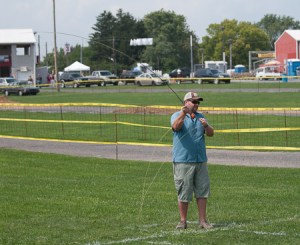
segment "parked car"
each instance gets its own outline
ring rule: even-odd
[[[81,87],[79,86],[84,86],[88,87],[92,84],[87,77],[81,76],[81,74],[77,72],[64,72],[60,75],[59,80],[60,86],[63,88],[70,86],[76,88]]]
[[[296,70],[296,76],[300,76],[300,67],[297,67]]]
[[[277,70],[279,68],[277,67],[267,66],[265,67],[261,67],[256,70],[256,78],[259,80],[269,80],[267,79],[280,80],[282,78],[282,74]]]
[[[138,70],[124,70],[120,75],[120,80],[121,78],[123,82],[124,80],[124,85],[127,85],[129,83],[134,83],[135,81],[135,77],[136,77],[142,74],[142,72]]]
[[[93,71],[91,75],[92,76],[87,76],[88,79],[94,81],[98,82],[98,85],[101,86],[105,86],[108,84],[118,85],[119,81],[117,76],[109,71],[107,70],[99,70],[97,71]]]
[[[195,78],[199,78],[197,80],[198,84],[204,83],[204,82],[217,84],[221,82],[228,83],[230,83],[230,76],[215,69],[207,68],[201,68],[197,70],[194,75]]]
[[[185,78],[183,79],[178,79],[175,81],[179,84],[181,84],[181,83],[186,81],[190,81],[190,80],[186,78],[190,78],[190,74],[191,72],[189,68],[178,68],[173,70],[169,73],[168,73],[170,78]],[[193,79],[192,82],[194,82]]]
[[[135,78],[135,85],[140,85],[138,86],[146,85],[150,85],[154,86],[159,85],[166,85],[168,83],[168,79],[165,77],[160,76],[155,73],[150,73],[152,74],[147,73],[143,73]]]
[[[12,83],[3,89],[3,92],[5,96],[9,96],[11,94],[15,94],[20,96],[27,95],[35,95],[40,92],[40,89],[37,87],[33,86],[30,84],[23,82],[14,82]]]
[[[11,77],[0,77],[0,86],[7,86],[11,84],[12,83],[18,82],[17,81],[15,78]]]
[[[179,77],[188,78],[190,77],[190,74],[191,72],[189,68],[179,68],[172,70],[169,74],[170,78],[175,78]]]
[[[227,73],[222,72],[216,69],[211,69],[211,71],[213,74],[217,74],[219,79],[218,78],[219,83],[222,82],[226,83],[230,83],[231,79],[230,80],[230,75]]]

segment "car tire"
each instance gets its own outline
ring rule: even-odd
[[[104,87],[105,85],[106,87],[106,84],[103,80],[100,84],[100,86]]]
[[[204,83],[203,82],[202,79],[198,79],[197,83],[200,84]]]
[[[137,81],[137,85],[139,86],[143,86],[142,85],[140,81]]]
[[[91,84],[87,84],[84,86],[89,87],[91,86]]]
[[[152,81],[151,85],[154,86],[156,85],[154,81]]]
[[[73,88],[78,88],[79,87],[78,83],[74,83],[73,86]]]
[[[5,96],[9,96],[9,92],[6,90],[5,89],[4,94]]]
[[[18,90],[18,95],[21,96],[23,96],[23,92],[20,90],[19,92]]]
[[[64,82],[62,82],[60,86],[62,87],[60,88],[65,88],[66,86]]]
[[[180,85],[181,84],[181,80],[177,80],[177,84]]]
[[[214,79],[214,84],[219,84],[219,79]]]

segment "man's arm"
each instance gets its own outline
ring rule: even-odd
[[[184,122],[185,117],[187,112],[186,111],[184,107],[183,107],[181,111],[180,112],[179,116],[175,119],[172,125],[173,132],[174,131],[179,131],[181,129]]]
[[[208,123],[205,118],[201,118],[199,119],[205,129],[205,134],[210,137],[212,137],[214,134],[214,128],[208,124]]]

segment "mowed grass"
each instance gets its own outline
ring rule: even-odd
[[[217,226],[212,230],[204,231],[197,228],[197,214],[195,202],[191,203],[188,220],[189,229],[182,231],[174,230],[179,219],[176,194],[172,176],[172,166],[170,162],[160,163],[149,162],[125,161],[29,152],[5,149],[0,149],[0,244],[164,244],[300,244],[299,190],[300,182],[300,169],[284,169],[209,165],[212,194],[208,203],[208,219]]]
[[[209,92],[200,90],[202,89],[194,84],[189,84],[181,89],[175,89],[173,93],[168,87],[143,87],[144,92],[142,92],[137,89],[132,88],[132,92],[125,92],[115,87],[111,87],[108,93],[105,88],[84,88],[81,90],[69,88],[60,92],[49,92],[49,89],[42,89],[41,93],[36,96],[10,96],[9,99],[16,102],[25,103],[107,103],[111,103],[133,105],[140,105],[144,106],[149,105],[164,105],[179,106],[181,105],[181,101],[187,91],[194,91],[200,94],[204,99],[200,107],[213,107],[217,107],[248,108],[262,108],[266,107],[270,108],[279,107],[300,107],[299,92],[276,92],[272,93],[264,92],[222,92],[216,89]]]

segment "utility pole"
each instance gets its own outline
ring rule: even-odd
[[[192,78],[194,73],[193,70],[193,42],[192,35],[190,35],[190,42],[191,56],[191,72],[192,76],[191,76]]]
[[[58,82],[58,78],[57,61],[57,52],[56,35],[56,25],[55,8],[55,0],[53,0],[53,17],[54,33],[54,64],[55,80],[58,93],[60,91],[60,87]]]
[[[228,41],[229,45],[230,57],[230,71],[232,68],[232,39],[229,39]]]

